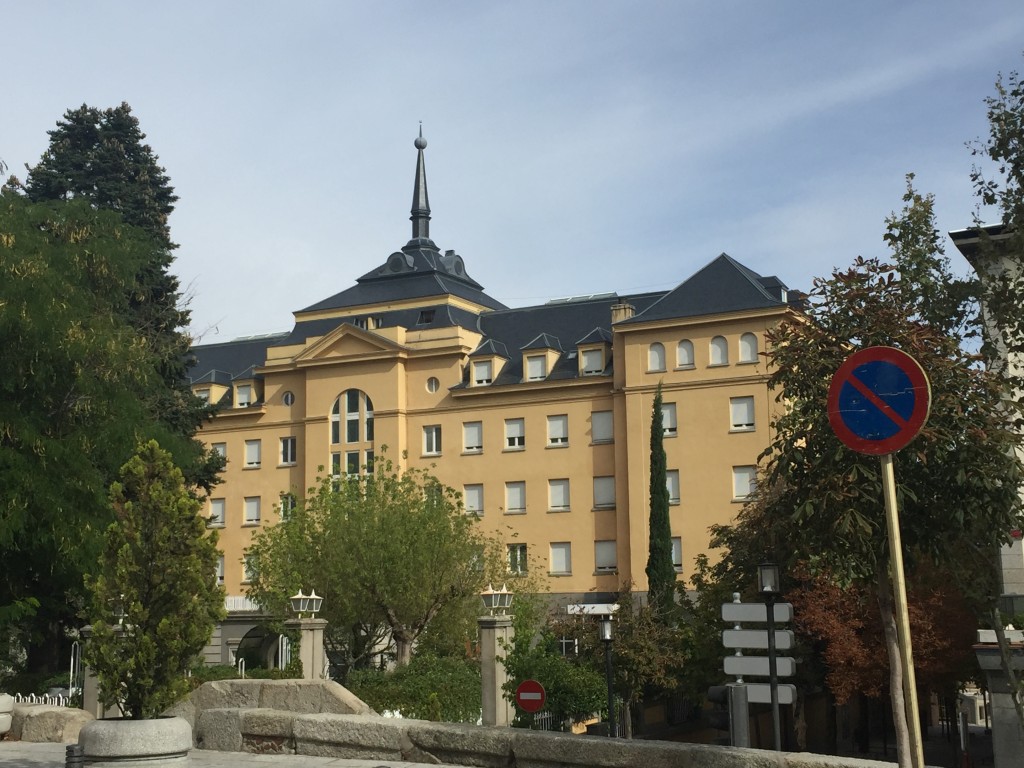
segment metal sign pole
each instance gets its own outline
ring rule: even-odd
[[[885,454],[880,457],[886,512],[892,577],[894,589],[897,631],[900,648],[906,717],[911,745],[911,760],[913,768],[924,768],[923,750],[912,648],[904,571],[892,455]]]

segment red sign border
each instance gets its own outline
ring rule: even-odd
[[[900,450],[914,439],[927,420],[929,414],[931,401],[930,383],[924,370],[917,360],[902,350],[886,346],[875,346],[860,350],[846,359],[833,376],[829,390],[827,405],[828,417],[833,430],[842,443],[853,450],[866,455],[884,455]],[[919,394],[915,396],[913,411],[905,426],[893,436],[883,440],[871,440],[860,437],[849,428],[843,420],[838,401],[842,387],[850,377],[854,369],[863,364],[877,361],[886,362],[896,366],[908,377],[914,390]]]
[[[521,682],[517,687],[515,691],[515,699],[517,706],[525,712],[530,713],[534,713],[541,710],[546,702],[546,692],[542,684],[532,679],[528,679]],[[539,690],[540,696],[540,700],[529,700],[527,703],[521,700],[521,693],[525,691],[530,692],[536,692]],[[537,686],[535,690],[533,686]]]

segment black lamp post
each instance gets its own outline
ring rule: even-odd
[[[781,752],[781,742],[780,719],[778,695],[778,680],[776,656],[774,613],[774,605],[781,592],[779,588],[780,578],[780,569],[778,565],[771,563],[764,563],[758,566],[758,590],[766,603],[770,695],[773,725],[774,749]]]
[[[613,678],[612,645],[612,624],[613,618],[610,614],[602,617],[599,623],[599,638],[604,643],[608,705],[609,729],[609,736],[617,738],[617,724],[615,714]]]

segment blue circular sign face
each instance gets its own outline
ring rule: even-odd
[[[828,416],[834,431],[844,444],[861,453],[875,455],[891,453],[904,447],[917,435],[927,418],[930,405],[930,390],[928,380],[921,366],[906,353],[891,347],[872,347],[857,352],[845,361],[833,377],[828,395]]]

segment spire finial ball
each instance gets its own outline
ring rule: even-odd
[[[421,135],[414,140],[414,145],[417,149],[421,150],[425,149],[427,145],[427,141]]]

